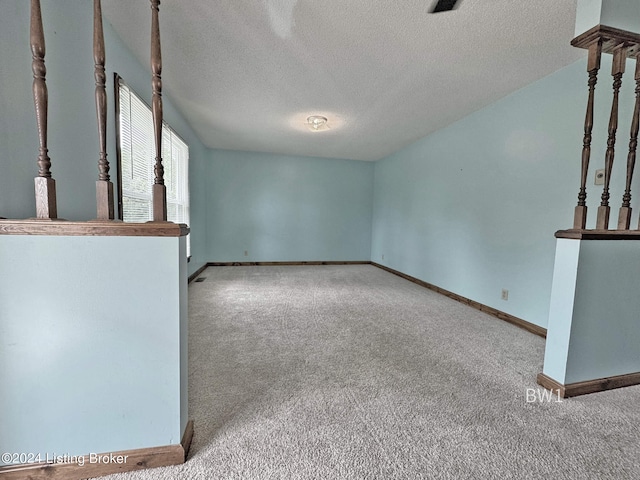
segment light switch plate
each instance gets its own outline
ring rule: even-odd
[[[604,183],[604,169],[599,169],[595,171],[595,180],[594,184],[597,185],[603,185]]]

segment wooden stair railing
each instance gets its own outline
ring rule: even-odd
[[[45,41],[40,0],[31,0],[30,25],[30,46],[32,54],[33,94],[39,143],[38,166],[38,175],[35,179],[36,220],[57,220],[56,184],[51,172],[51,161],[48,154],[47,140],[48,130],[48,91],[46,81],[45,50]],[[94,0],[93,39],[94,72],[95,84],[95,100],[99,149],[98,168],[98,178],[96,185],[97,221],[113,221],[115,217],[114,198],[114,188],[109,175],[110,167],[107,157],[107,105],[105,59],[105,47],[102,16],[101,0]],[[155,144],[154,179],[152,190],[153,222],[167,222],[167,203],[162,154],[162,134],[163,114],[161,73],[162,67],[159,20],[159,10],[160,0],[150,0],[152,13],[151,26],[152,112]]]
[[[601,205],[598,207],[596,225],[596,229],[600,229],[604,230],[608,229],[610,210],[609,201],[610,195],[609,190],[612,171],[615,154],[615,148],[616,134],[618,126],[619,91],[622,84],[622,77],[625,71],[626,55],[627,49],[623,43],[615,48],[613,55],[612,74],[614,79],[613,84],[613,98],[609,124],[608,131],[607,147],[605,157],[604,182],[603,192],[601,196]]]
[[[113,184],[110,180],[110,166],[107,158],[106,145],[107,107],[105,61],[105,49],[101,5],[101,0],[94,0],[94,17],[93,50],[95,68],[94,72],[95,82],[95,98],[99,145],[100,150],[98,163],[99,177],[96,183],[97,220],[113,220],[115,215],[114,204],[114,193]]]
[[[594,108],[595,87],[597,82],[597,75],[600,68],[602,48],[602,40],[598,40],[589,46],[588,63],[587,69],[589,76],[588,84],[589,92],[586,116],[585,117],[584,134],[582,155],[581,178],[581,184],[578,196],[578,204],[576,207],[574,217],[574,229],[582,229],[586,228],[586,216],[587,212],[586,199],[587,195],[586,190],[586,185],[591,148]]]
[[[151,56],[152,86],[152,111],[156,153],[155,157],[154,174],[155,175],[152,193],[153,197],[153,221],[167,221],[166,187],[164,183],[164,170],[162,158],[162,126],[163,116],[162,93],[162,85],[161,76],[162,68],[159,19],[158,19],[160,0],[150,0],[152,13],[151,34]]]
[[[600,205],[597,211],[595,231],[607,231],[609,227],[610,207],[609,203],[610,195],[609,189],[612,176],[615,154],[615,146],[618,123],[619,94],[627,57],[636,58],[636,100],[632,123],[627,161],[625,190],[620,208],[617,229],[612,232],[629,230],[631,218],[631,186],[633,179],[640,121],[640,34],[601,25],[599,25],[573,39],[571,43],[575,47],[588,49],[587,69],[589,76],[588,84],[589,92],[585,119],[579,192],[577,205],[574,212],[573,230],[586,230],[587,220],[586,189],[592,142],[595,88],[600,67],[602,53],[612,54],[613,97],[608,129],[607,147],[605,156],[604,183]]]
[[[50,171],[51,161],[48,155],[47,138],[48,94],[46,83],[45,48],[45,42],[40,3],[40,0],[31,0],[30,31],[30,44],[32,53],[33,91],[39,142],[38,169],[38,175],[35,179],[36,217],[40,219],[57,219],[56,189],[55,182]]]
[[[638,142],[638,136],[640,124],[640,53],[636,57],[635,82],[636,80],[635,94],[636,96],[631,128],[628,157],[627,158],[627,165],[625,189],[622,200],[622,205],[620,208],[618,220],[618,230],[628,230],[630,226],[632,209],[630,205],[631,197],[631,184],[633,176],[636,158],[636,154]]]

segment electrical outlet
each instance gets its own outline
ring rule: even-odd
[[[383,253],[381,257],[382,259],[383,261],[384,259],[384,255]]]
[[[248,252],[246,249],[244,252],[244,256],[248,256]]]
[[[501,299],[505,301],[508,301],[509,291],[506,289],[502,289],[501,295]]]
[[[597,185],[603,185],[604,183],[604,179],[605,175],[604,173],[604,169],[599,169],[595,171],[595,180],[594,184]]]

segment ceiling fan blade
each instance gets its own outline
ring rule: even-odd
[[[448,11],[452,10],[456,8],[459,0],[438,0],[436,4],[432,8],[429,13],[435,13]]]

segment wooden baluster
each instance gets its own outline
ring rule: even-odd
[[[640,128],[640,53],[636,57],[636,63],[635,76],[636,86],[635,90],[636,98],[631,128],[629,147],[629,151],[627,161],[626,186],[622,201],[622,205],[619,212],[618,225],[618,230],[629,230],[632,210],[630,205],[631,197],[631,186],[636,158],[636,153],[638,141],[638,135]]]
[[[101,220],[114,220],[114,195],[113,184],[110,180],[109,172],[110,168],[107,158],[106,147],[107,104],[105,62],[105,49],[101,5],[101,0],[94,0],[94,17],[93,50],[95,67],[94,71],[95,85],[95,98],[99,143],[100,152],[98,164],[99,178],[96,183],[97,218]]]
[[[602,48],[602,40],[599,40],[589,47],[588,62],[587,69],[589,76],[588,84],[589,92],[587,107],[585,118],[582,156],[581,175],[581,182],[578,197],[578,203],[574,212],[574,229],[586,229],[587,210],[586,201],[587,195],[586,190],[586,186],[591,149],[592,134],[594,110],[594,94],[597,81],[597,75],[600,67]]]
[[[152,82],[152,110],[154,129],[156,153],[155,159],[154,172],[155,176],[153,188],[153,221],[167,221],[166,189],[164,182],[164,168],[162,162],[162,121],[163,115],[161,74],[162,68],[160,38],[159,23],[158,19],[160,0],[151,0],[152,17],[151,36],[151,60]]]
[[[615,152],[615,146],[616,134],[618,123],[618,102],[619,92],[622,82],[622,78],[625,68],[627,48],[624,44],[615,48],[613,55],[612,75],[614,79],[613,86],[613,100],[610,118],[608,133],[607,147],[605,159],[604,185],[601,204],[598,208],[596,224],[596,229],[608,230],[610,209],[609,204],[609,188]]]
[[[48,153],[47,142],[48,92],[46,84],[45,49],[45,43],[40,4],[40,0],[31,0],[30,35],[30,44],[32,53],[33,92],[37,125],[39,140],[38,175],[35,179],[36,215],[37,219],[57,219],[57,211],[55,181],[50,171],[51,163]]]

